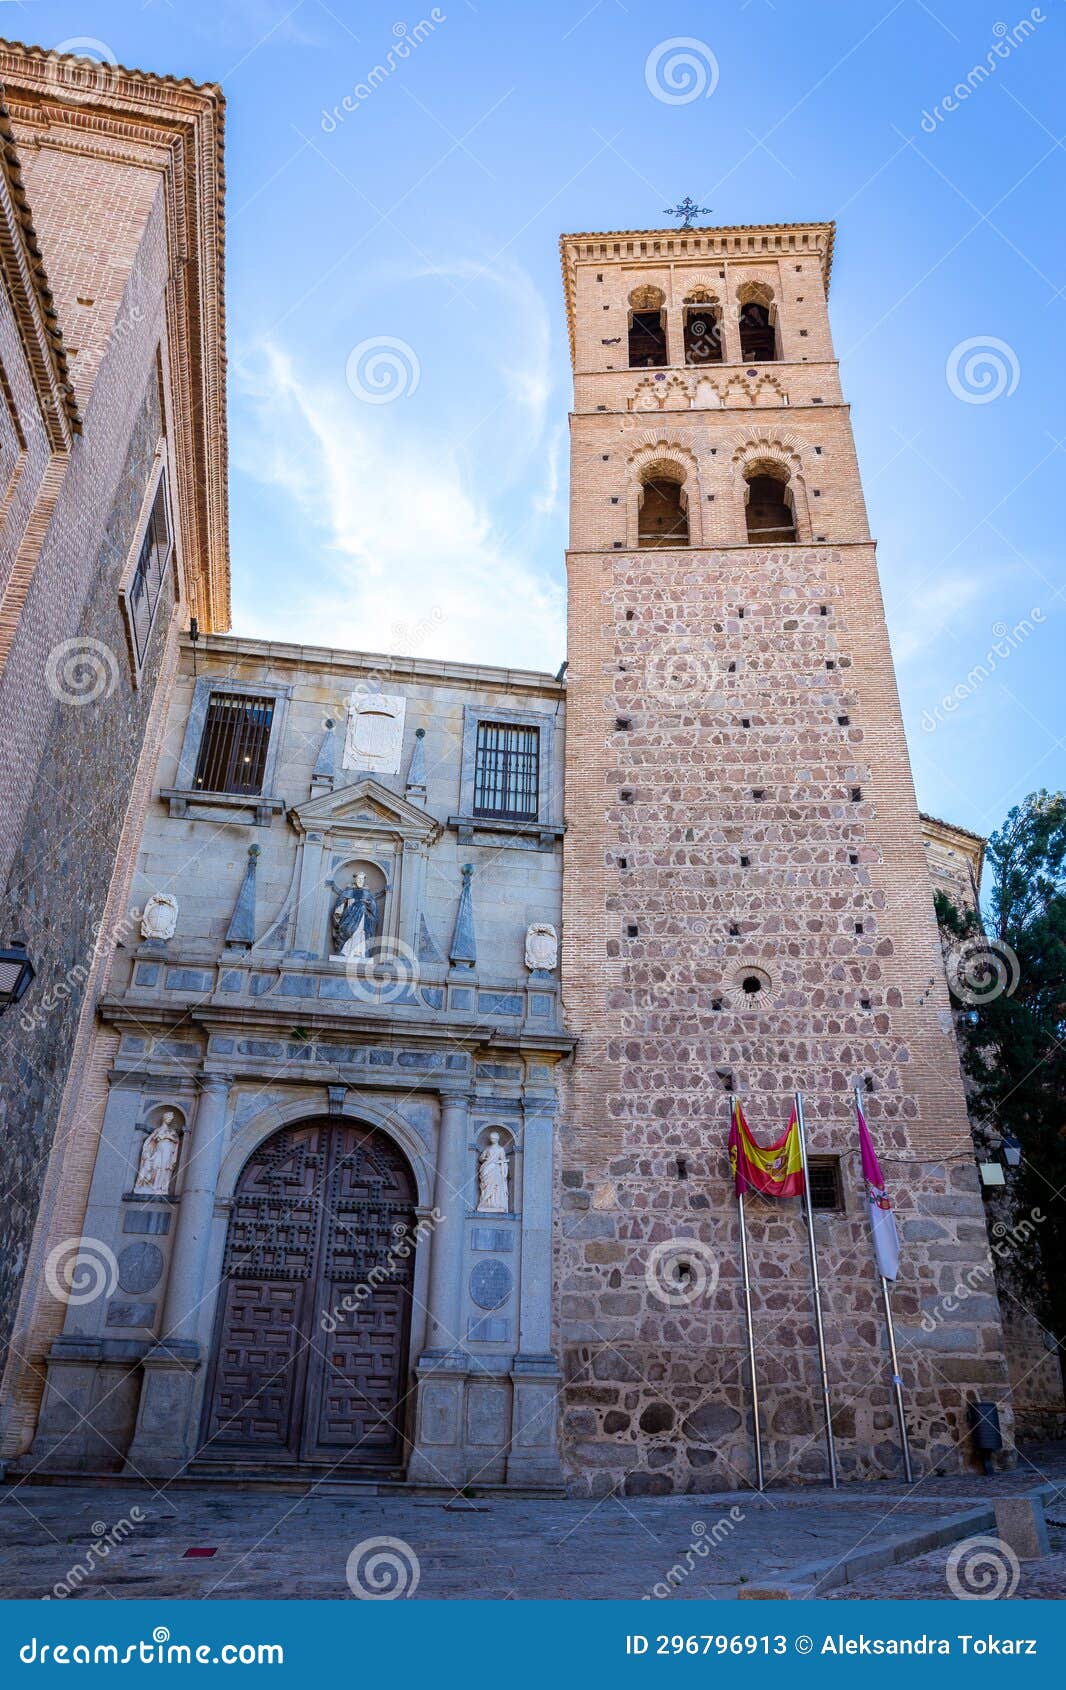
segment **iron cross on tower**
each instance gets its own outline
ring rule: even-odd
[[[700,215],[709,214],[713,208],[697,205],[690,196],[686,196],[675,208],[665,208],[664,214],[681,218],[680,229],[691,228],[693,218]]]

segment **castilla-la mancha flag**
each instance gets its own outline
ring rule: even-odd
[[[898,1272],[899,1258],[899,1238],[895,1219],[883,1176],[864,1117],[860,1103],[856,1097],[856,1109],[863,1176],[871,1223],[873,1246],[878,1273],[886,1280],[895,1280]]]
[[[738,1198],[751,1189],[769,1197],[789,1197],[802,1195],[804,1188],[802,1156],[797,1116],[794,1107],[787,1130],[775,1143],[766,1147],[758,1146],[752,1138],[738,1099],[734,1097],[732,1103],[729,1148],[730,1165]]]

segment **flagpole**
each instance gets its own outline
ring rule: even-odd
[[[805,1206],[808,1231],[813,1295],[820,1366],[822,1397],[831,1486],[838,1489],[838,1483],[823,1322],[820,1285],[818,1271],[803,1110],[802,1095],[798,1090],[794,1095],[803,1173]]]
[[[903,1396],[903,1383],[899,1369],[891,1306],[890,1285],[886,1277],[880,1275],[885,1320],[891,1364],[893,1389],[902,1450],[906,1483],[913,1483],[913,1473]],[[863,1117],[860,1087],[854,1087],[854,1094],[857,1117]]]
[[[761,1493],[764,1488],[764,1480],[759,1413],[759,1400],[753,1328],[746,1228],[745,1197],[741,1192],[738,1197],[742,1270],[749,1353],[756,1476],[756,1489]]]

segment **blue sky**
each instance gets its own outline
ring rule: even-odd
[[[555,669],[564,654],[567,411],[571,395],[556,242],[560,231],[661,226],[663,208],[690,193],[721,223],[838,219],[831,315],[871,513],[920,805],[984,833],[1034,787],[1066,785],[1060,676],[1063,664],[1063,345],[1066,309],[1061,81],[1066,62],[1062,0],[990,6],[970,0],[729,0],[713,7],[614,0],[444,0],[441,6],[278,0],[128,0],[118,4],[1,0],[3,32],[50,47],[69,44],[129,65],[222,82],[228,98],[227,161],[234,632]],[[649,88],[648,60],[675,37],[693,40],[696,97],[667,102]],[[408,49],[362,98],[355,92],[401,40]],[[950,95],[978,64],[964,100]]]

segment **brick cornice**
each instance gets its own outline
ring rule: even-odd
[[[205,630],[224,631],[230,621],[225,390],[223,96],[220,88],[129,70],[108,64],[93,67],[92,87],[79,78],[79,60],[0,40],[0,77],[19,144],[47,146],[88,156],[119,158],[162,173],[170,266],[166,299],[176,472],[192,610]]]
[[[0,266],[52,451],[69,451],[72,433],[80,431],[80,418],[68,370],[61,329],[25,190],[14,134],[0,83]]]

